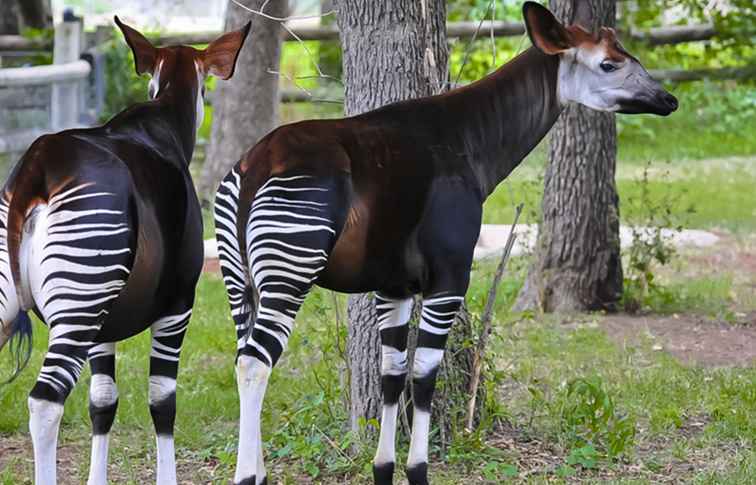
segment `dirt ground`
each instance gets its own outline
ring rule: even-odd
[[[648,316],[612,315],[602,319],[601,325],[612,339],[621,344],[629,343],[635,345],[640,344],[643,339],[652,339],[653,350],[666,351],[685,364],[711,367],[732,366],[744,367],[756,365],[756,311],[747,315],[747,321],[743,324],[733,324],[714,321],[697,315]]]

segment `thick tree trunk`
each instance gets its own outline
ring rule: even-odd
[[[281,41],[281,27],[279,22],[250,13],[229,1],[225,24],[225,31],[239,28],[249,20],[253,21],[251,30],[238,58],[234,75],[230,81],[216,83],[216,91],[212,94],[213,116],[212,135],[198,183],[198,193],[203,201],[211,200],[220,180],[243,155],[251,147],[276,126],[278,121],[279,87],[279,78],[268,72],[269,68],[278,71],[280,63]],[[277,17],[285,17],[288,11],[288,0],[242,0],[241,3],[258,11],[266,2],[265,13]]]
[[[0,3],[0,35],[18,35],[20,32],[20,15],[19,6],[17,0],[2,0]]]
[[[430,95],[441,91],[446,83],[448,54],[445,29],[446,7],[444,0],[407,1],[403,0],[335,0],[335,5],[338,11],[338,23],[342,48],[343,72],[346,87],[345,110],[347,115],[353,115],[376,108],[395,101]],[[364,420],[377,419],[380,414],[381,399],[380,388],[380,343],[372,295],[363,294],[349,296],[349,336],[347,352],[351,377],[351,427],[356,432],[360,431],[359,423]]]
[[[616,128],[613,114],[596,112],[581,106],[569,106],[563,113],[551,132],[548,164],[545,175],[544,195],[542,204],[543,220],[540,227],[535,260],[516,304],[516,310],[539,309],[547,312],[572,311],[613,308],[621,296],[623,279],[620,255],[618,197],[615,184],[616,148]],[[551,7],[559,19],[567,23],[579,23],[595,31],[601,26],[615,26],[615,0],[551,0]]]
[[[53,27],[51,0],[16,0],[19,4],[22,18],[24,26],[37,29],[45,29]],[[3,0],[2,2],[9,1],[13,0]]]

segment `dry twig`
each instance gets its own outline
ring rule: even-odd
[[[481,320],[481,329],[474,356],[473,373],[470,384],[470,398],[468,405],[466,420],[466,429],[469,433],[473,427],[474,413],[476,405],[476,398],[479,385],[483,359],[488,341],[492,330],[492,326],[493,314],[498,287],[502,278],[516,238],[515,231],[516,226],[523,208],[523,203],[520,203],[516,208],[515,216],[501,259],[497,268],[487,297],[486,304]]]

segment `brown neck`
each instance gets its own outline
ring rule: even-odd
[[[172,85],[168,84],[164,91],[160,93],[157,99],[135,105],[120,113],[107,123],[112,136],[128,138],[132,142],[136,142],[146,146],[163,158],[188,166],[192,158],[196,140],[196,89],[177,83]]]
[[[478,181],[483,197],[488,196],[496,187],[535,147],[555,123],[562,109],[558,100],[557,87],[559,56],[548,56],[531,47],[485,78],[441,97],[447,105],[447,122],[452,121],[443,131],[453,143],[453,148],[472,169]]]

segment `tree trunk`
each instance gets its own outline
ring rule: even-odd
[[[20,5],[20,11],[24,26],[37,29],[45,29],[53,27],[51,0],[16,0]],[[3,0],[4,2],[10,0]]]
[[[428,0],[420,2],[400,0],[336,0],[335,5],[338,10],[338,23],[342,48],[343,70],[345,85],[345,110],[347,115],[353,115],[374,109],[392,102],[434,94],[442,91],[446,83],[448,54],[445,29],[446,7],[444,0]],[[350,370],[351,426],[353,431],[361,432],[360,422],[379,418],[381,405],[380,382],[380,341],[372,295],[362,294],[349,297],[349,328],[347,350],[348,365]]]
[[[0,3],[0,35],[18,35],[20,32],[20,13],[18,4],[16,0],[2,0]]]
[[[251,147],[276,126],[278,121],[279,87],[279,78],[268,72],[269,68],[278,71],[280,63],[281,41],[281,27],[279,22],[250,13],[229,1],[224,27],[226,31],[240,28],[248,20],[252,20],[252,28],[238,58],[234,75],[230,81],[218,82],[216,90],[212,95],[213,116],[212,135],[198,183],[198,193],[203,201],[211,200],[220,180],[243,155]],[[288,11],[288,1],[241,0],[245,6],[258,10],[267,2],[264,12],[274,17],[285,17]]]
[[[613,309],[621,296],[623,280],[620,253],[618,197],[615,184],[616,148],[616,130],[614,114],[597,112],[581,106],[573,105],[566,108],[550,133],[549,164],[546,168],[544,194],[542,204],[543,220],[540,227],[535,259],[515,307],[517,310],[540,309],[547,312]],[[601,26],[615,26],[615,0],[551,0],[551,9],[564,23],[579,23],[595,31]]]

